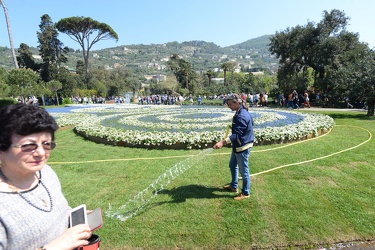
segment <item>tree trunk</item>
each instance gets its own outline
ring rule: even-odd
[[[85,65],[85,80],[87,85],[87,89],[89,89],[89,75],[88,77],[89,69],[89,49],[85,50],[84,46],[82,46],[83,52],[84,61]]]
[[[11,51],[15,67],[17,70],[19,67],[17,61],[17,60],[13,43],[11,30],[10,23],[6,6],[5,5],[3,0],[0,0],[0,3],[3,7],[6,20],[8,32],[9,40],[11,48]]]
[[[57,91],[55,93],[56,96],[57,106],[59,106],[59,101]]]
[[[233,71],[232,69],[231,74],[231,79],[230,84],[233,85],[234,69]]]
[[[368,107],[367,116],[374,116],[374,111],[375,101],[369,101],[368,103]]]

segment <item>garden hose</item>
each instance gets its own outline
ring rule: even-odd
[[[229,134],[229,130],[233,127],[230,125],[228,125],[226,131],[226,133],[224,138],[225,140],[228,136]]]

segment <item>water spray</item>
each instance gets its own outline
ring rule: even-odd
[[[109,204],[109,210],[105,214],[109,217],[118,219],[124,221],[138,214],[139,211],[145,207],[150,200],[154,198],[167,186],[177,177],[182,174],[194,165],[202,161],[204,157],[212,152],[214,148],[209,148],[202,151],[196,155],[191,156],[184,160],[176,164],[168,170],[161,175],[152,183],[145,189],[139,193],[130,200],[116,210]]]

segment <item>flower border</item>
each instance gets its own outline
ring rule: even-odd
[[[77,133],[93,141],[120,146],[134,147],[183,149],[202,148],[212,147],[214,143],[223,139],[228,125],[234,113],[227,108],[196,108],[160,106],[140,106],[136,105],[126,106],[107,106],[74,109],[67,113],[52,113],[60,126],[74,126]],[[249,110],[254,119],[255,145],[260,145],[276,143],[283,143],[315,137],[327,132],[334,126],[334,120],[327,115],[302,113],[292,111],[254,108]],[[210,118],[210,114],[216,117]]]

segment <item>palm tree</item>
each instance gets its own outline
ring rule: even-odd
[[[223,62],[220,66],[221,70],[222,68],[224,72],[224,86],[227,86],[226,75],[227,72],[230,68],[230,62],[226,61],[228,62]]]
[[[230,63],[229,61],[229,66],[228,71],[232,72],[231,73],[231,79],[230,84],[234,84],[233,83],[234,70],[236,69],[237,63],[233,61],[231,61]]]
[[[208,76],[209,82],[208,81],[209,85],[210,87],[211,85],[211,81],[215,74],[215,72],[214,71],[210,69],[211,70],[207,70],[206,72],[207,78]]]
[[[12,56],[15,67],[15,68],[19,68],[18,65],[17,61],[14,47],[13,43],[11,30],[9,18],[6,6],[5,5],[3,0],[0,0],[0,3],[3,7],[6,20],[8,32],[9,39],[11,48]]]
[[[185,79],[186,89],[189,89],[189,77],[192,72],[193,71],[190,63],[181,59],[179,63],[179,68],[181,72],[185,77]]]

